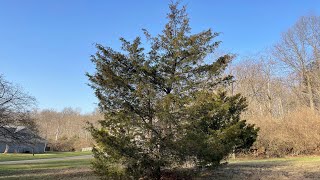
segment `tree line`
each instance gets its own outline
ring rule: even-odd
[[[48,147],[53,151],[78,151],[84,148],[88,147],[92,147],[94,143],[90,133],[86,128],[88,123],[96,124],[99,120],[103,119],[102,115],[97,111],[90,113],[85,114],[81,114],[80,110],[71,108],[65,108],[61,111],[47,109],[38,111],[33,111],[32,116],[37,126],[39,133],[42,137],[48,141]]]
[[[93,141],[89,131],[86,130],[86,124],[91,123],[95,124],[99,120],[103,119],[102,115],[97,111],[86,114],[81,114],[79,110],[70,108],[66,108],[59,112],[59,111],[47,109],[43,110],[37,110],[36,99],[24,91],[21,87],[6,80],[3,75],[0,75],[0,137],[3,139],[9,139],[16,142],[25,143],[29,142],[31,137],[20,137],[20,135],[11,130],[14,127],[23,126],[44,138],[48,142],[47,146],[51,148],[51,150],[58,151],[70,151],[81,150],[81,148],[93,146]]]
[[[247,119],[261,128],[255,147],[260,154],[270,156],[309,154],[318,153],[320,149],[319,123],[320,95],[320,17],[315,15],[302,16],[295,24],[282,34],[281,39],[267,50],[263,51],[257,55],[241,58],[241,63],[235,64],[229,67],[229,72],[233,74],[235,78],[234,83],[229,88],[229,92],[240,93],[247,98],[248,104],[248,110],[242,115]]]

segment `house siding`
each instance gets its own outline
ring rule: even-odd
[[[45,152],[45,148],[46,144],[44,143],[37,143],[37,144],[33,146],[29,145],[20,144],[16,143],[18,144],[9,144],[8,143],[9,147],[8,153],[25,153],[27,152],[32,153],[32,148],[34,151],[34,153],[43,153]],[[0,153],[4,153],[4,152],[6,148],[6,143],[0,143]]]

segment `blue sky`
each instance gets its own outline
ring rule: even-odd
[[[98,43],[118,49],[120,45],[118,40],[121,36],[131,41],[137,35],[142,36],[141,28],[146,28],[153,34],[159,33],[166,22],[165,16],[168,11],[169,0],[138,0],[134,1],[128,0],[115,0],[111,1],[101,0],[49,0],[45,1],[37,0],[1,0],[0,5],[0,74],[4,75],[6,79],[20,85],[28,92],[36,98],[40,109],[50,108],[60,110],[66,107],[80,108],[85,113],[93,110],[97,101],[92,91],[86,84],[88,82],[84,72],[94,72],[94,68],[90,61],[90,55],[95,53],[94,43]],[[263,50],[279,40],[281,34],[294,24],[300,16],[311,14],[320,15],[320,1],[316,0],[244,0],[240,1],[230,0],[186,0],[181,2],[187,5],[193,33],[210,28],[215,31],[224,33],[218,39],[223,41],[221,50],[243,56]]]

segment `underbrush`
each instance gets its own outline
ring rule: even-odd
[[[254,156],[271,157],[282,157],[288,155],[292,156],[301,155],[311,155],[320,154],[320,115],[307,109],[301,109],[294,112],[289,113],[285,116],[281,118],[265,117],[252,117],[248,118],[250,123],[254,123],[258,127],[260,127],[257,140],[253,146],[250,154]]]

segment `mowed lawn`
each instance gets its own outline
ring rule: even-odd
[[[92,172],[90,168],[90,159],[82,159],[80,160],[71,160],[55,161],[36,163],[32,163],[9,165],[0,165],[0,179],[9,179],[38,180],[42,180],[71,179],[98,179]]]
[[[230,180],[231,179],[282,179],[320,179],[320,157],[318,156],[312,157],[277,158],[272,159],[252,160],[239,159],[235,161],[231,161],[227,164],[212,170],[207,170],[200,173],[199,177],[194,179],[216,179],[221,180],[226,179]],[[69,160],[22,164],[10,165],[0,165],[0,179],[53,179],[78,179],[82,180],[87,179],[98,179],[98,177],[94,175],[90,167],[90,163],[91,159],[83,159],[79,160]]]
[[[91,170],[90,165],[91,159],[70,159],[53,161],[49,161],[54,159],[51,158],[63,158],[80,156],[91,155],[91,152],[49,152],[51,153],[39,154],[35,154],[35,157],[31,154],[0,154],[0,162],[13,161],[46,159],[39,162],[26,163],[20,164],[0,164],[0,179],[53,179],[97,179],[93,174]],[[48,162],[44,160],[48,159]]]
[[[76,156],[89,155],[93,153],[91,152],[49,152],[47,153],[40,154],[36,154],[33,156],[32,154],[20,153],[16,153],[0,154],[0,162],[7,161],[15,161],[24,160],[41,159],[56,158],[69,157]]]

